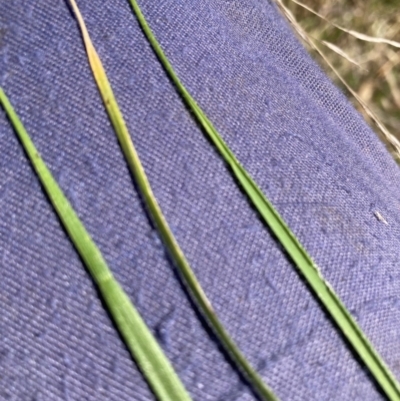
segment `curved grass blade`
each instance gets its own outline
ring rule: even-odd
[[[246,359],[219,320],[210,302],[204,292],[171,231],[152,190],[138,155],[131,139],[121,112],[118,106],[111,87],[100,59],[92,43],[79,10],[74,0],[69,0],[79,23],[91,68],[107,111],[132,174],[138,186],[149,213],[156,226],[163,241],[191,295],[211,328],[231,358],[262,400],[269,401],[277,401],[277,398]]]
[[[102,255],[45,164],[18,117],[3,90],[0,87],[0,104],[5,110],[50,200],[76,249],[86,265],[102,296],[118,329],[133,357],[159,401],[192,401],[167,358],[154,337],[122,288],[113,276]]]
[[[153,49],[187,106],[191,110],[203,129],[217,149],[246,193],[249,199],[285,249],[320,301],[336,323],[338,327],[364,363],[390,400],[395,401],[400,400],[400,386],[393,374],[374,348],[335,292],[322,276],[317,266],[268,199],[262,192],[223,140],[213,125],[181,82],[150,28],[136,0],[129,0],[132,8],[140,25]]]

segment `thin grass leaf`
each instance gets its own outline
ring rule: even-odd
[[[369,369],[372,375],[390,400],[395,401],[400,400],[400,387],[395,377],[366,337],[363,332],[329,284],[322,276],[317,266],[268,199],[259,188],[239,162],[218,133],[211,122],[195,101],[181,82],[150,28],[136,0],[129,0],[133,10],[148,40],[156,54],[187,106],[193,113],[198,121],[225,161],[251,201],[291,258],[316,295],[361,359]]]
[[[162,239],[193,299],[218,339],[230,357],[261,399],[267,401],[277,401],[277,398],[246,359],[219,320],[210,302],[203,290],[171,231],[158,203],[153,193],[149,182],[129,134],[126,125],[115,98],[101,61],[91,41],[83,19],[77,6],[75,0],[70,1],[81,30],[90,65],[105,106],[132,174],[138,186],[149,213],[157,228]]]
[[[330,49],[335,52],[348,61],[363,70],[365,71],[367,70],[363,67],[355,60],[347,54],[347,53],[337,46],[330,42],[324,41],[326,40],[321,40],[320,42]]]
[[[0,87],[0,103],[6,112],[51,202],[79,254],[96,284],[118,329],[133,357],[159,401],[192,401],[179,378],[154,337],[122,288],[113,276],[102,255],[45,164],[4,92]]]

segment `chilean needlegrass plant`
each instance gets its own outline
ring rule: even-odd
[[[154,195],[143,167],[132,141],[121,113],[104,69],[90,38],[83,19],[75,0],[69,0],[78,22],[86,49],[90,66],[106,109],[115,131],[125,158],[141,194],[150,216],[155,225],[164,244],[175,265],[193,300],[225,350],[257,394],[262,400],[269,401],[277,400],[276,396],[263,381],[260,375],[255,371],[234,342],[218,318],[209,300],[204,292],[171,230]]]
[[[125,293],[116,281],[102,256],[44,163],[3,91],[0,88],[0,102],[3,106],[19,137],[22,144],[67,232],[97,285],[115,323],[133,356],[158,399],[164,401],[191,399],[158,344]],[[368,368],[390,401],[400,400],[400,391],[397,381],[331,287],[323,278],[317,266],[268,199],[261,191],[218,133],[210,121],[180,81],[152,32],[136,1],[130,0],[132,8],[145,34],[163,66],[186,104],[218,151],[258,212],[304,277],[316,296],[335,322],[342,333]],[[91,67],[106,109],[120,143],[122,150],[136,182],[148,211],[191,296],[227,353],[250,384],[257,395],[263,400],[278,400],[241,353],[220,322],[171,232],[153,193],[139,158],[134,147],[100,60],[93,46],[78,8],[74,0],[69,0],[80,27]]]
[[[219,134],[211,122],[182,83],[178,77],[147,22],[136,0],[129,0],[133,11],[144,33],[163,67],[187,106],[232,172],[238,183],[245,192],[248,198],[264,221],[274,234],[307,282],[326,310],[335,322],[341,332],[367,367],[372,375],[390,400],[400,400],[400,386],[393,374],[369,341],[363,332],[333,289],[323,277],[318,267],[280,215],[240,163]]]
[[[33,166],[46,193],[77,251],[85,264],[101,295],[119,332],[124,340],[127,347],[154,393],[160,401],[175,401],[179,400],[192,401],[190,397],[158,343],[123,289],[115,279],[105,260],[67,199],[44,162],[3,90],[0,87],[0,104],[4,109],[25,151]]]

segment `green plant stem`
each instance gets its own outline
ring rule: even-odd
[[[2,105],[18,136],[51,202],[70,238],[96,284],[120,333],[132,355],[159,401],[191,401],[190,397],[161,348],[127,295],[112,274],[102,255],[45,164],[4,92],[0,87],[0,105]]]
[[[161,238],[164,243],[192,297],[207,322],[230,357],[260,397],[266,401],[277,401],[277,397],[273,393],[243,355],[218,318],[211,304],[195,276],[180,247],[172,233],[153,193],[149,182],[128,131],[102,64],[92,43],[79,10],[74,0],[70,0],[79,25],[81,30],[91,68],[108,114],[114,128],[122,150],[145,203],[149,213],[157,228]]]
[[[269,200],[262,192],[236,158],[203,111],[181,82],[149,26],[136,0],[129,0],[137,19],[149,42],[168,75],[187,106],[191,111],[224,160],[228,165],[241,186],[245,191],[250,201],[254,205],[265,222],[270,228],[307,281],[314,293],[331,316],[345,337],[368,368],[372,375],[390,400],[395,401],[400,400],[400,386],[393,374],[363,332],[333,289],[323,277],[315,263]]]

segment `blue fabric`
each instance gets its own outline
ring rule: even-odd
[[[239,158],[298,236],[396,376],[400,379],[399,343],[400,337],[400,210],[399,169],[356,111],[309,57],[273,4],[265,0],[140,0],[143,12],[182,80]],[[307,400],[380,401],[382,396],[288,260],[237,187],[225,165],[199,129],[166,76],[143,35],[126,0],[78,0],[79,5],[109,77],[158,200],[178,240],[226,327],[254,366],[283,401]],[[0,81],[38,148],[103,253],[110,266],[156,335],[195,400],[246,401],[255,399],[197,317],[141,205],[92,78],[77,25],[64,0],[0,0]],[[0,400],[125,400],[146,401],[154,399],[104,310],[94,286],[50,206],[3,112],[0,116]]]

